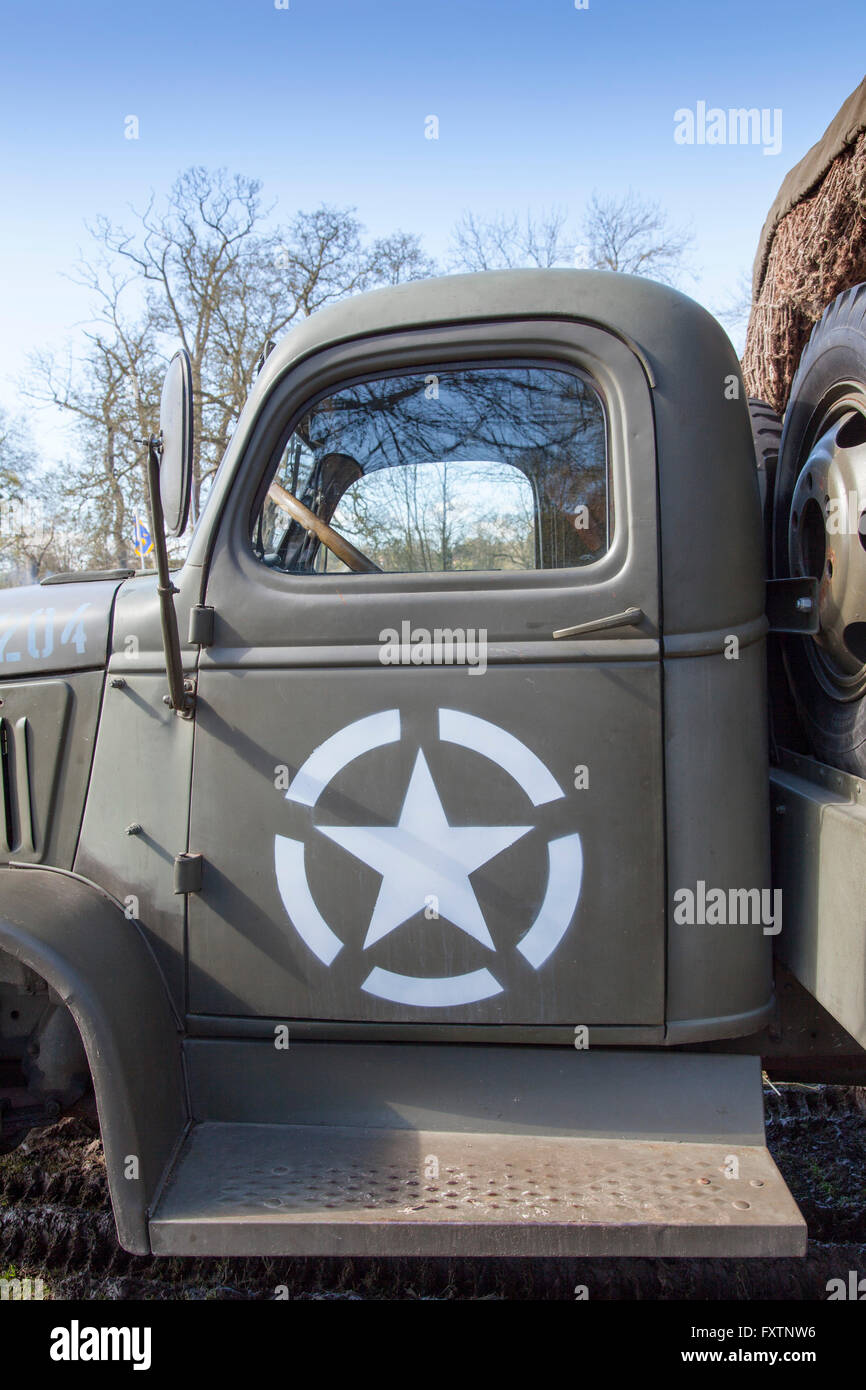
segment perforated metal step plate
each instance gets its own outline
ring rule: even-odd
[[[805,1254],[806,1226],[768,1151],[762,1145],[575,1137],[319,1125],[210,1123],[194,1127],[150,1226],[154,1253],[197,1255],[464,1255],[777,1256]]]

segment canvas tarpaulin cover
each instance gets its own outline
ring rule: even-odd
[[[783,412],[796,366],[812,327],[838,293],[866,279],[866,78],[841,107],[822,137],[786,176],[764,224],[753,269],[752,304],[743,367],[748,392],[765,400]]]

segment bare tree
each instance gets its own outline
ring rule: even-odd
[[[191,356],[194,393],[194,495],[197,508],[226,447],[253,380],[263,344],[284,332],[293,322],[352,292],[433,273],[435,266],[423,253],[417,236],[402,232],[369,241],[353,209],[325,207],[296,214],[287,227],[270,226],[257,179],[194,167],[179,176],[165,200],[154,197],[122,227],[100,217],[89,229],[95,245],[93,255],[79,264],[74,278],[92,292],[96,315],[84,336],[85,350],[74,366],[61,367],[51,353],[36,357],[27,390],[32,397],[66,411],[77,422],[84,460],[74,502],[94,534],[93,563],[129,564],[132,513],[146,515],[143,442],[156,425],[160,378],[171,350],[180,342]]]
[[[287,323],[308,315],[334,301],[379,285],[394,284],[434,274],[437,266],[423,253],[417,235],[399,232],[366,244],[363,226],[356,217],[354,209],[323,205],[313,211],[297,213],[285,233],[276,235],[270,242],[277,264],[283,272],[280,291],[288,310]]]
[[[724,324],[739,355],[742,356],[745,344],[746,332],[752,305],[752,292],[751,275],[743,269],[737,277],[733,286],[729,287],[725,299],[714,308],[715,316]]]
[[[133,332],[128,330],[124,342],[133,359],[131,365],[119,341],[97,333],[87,334],[88,350],[76,371],[70,365],[62,372],[50,353],[33,357],[31,395],[72,415],[81,444],[81,463],[68,487],[68,513],[71,521],[93,538],[88,562],[95,566],[130,566],[132,559],[132,515],[148,516],[144,471],[144,440],[156,422],[148,409],[154,400],[157,359],[147,353],[142,341],[149,333],[146,325]]]
[[[591,198],[582,222],[583,254],[585,264],[590,268],[644,276],[669,284],[675,283],[685,269],[685,258],[694,241],[693,235],[687,230],[673,226],[657,203],[645,201],[629,190],[625,195],[602,198],[595,194]]]
[[[76,539],[65,525],[66,508],[58,475],[39,468],[36,451],[25,424],[0,408],[0,587],[34,581],[49,570],[66,568],[78,560]]]
[[[433,276],[439,273],[437,263],[423,251],[419,236],[399,231],[386,237],[377,239],[373,242],[369,252],[370,264],[370,284],[386,286]]]
[[[477,218],[472,212],[464,212],[453,230],[450,267],[455,270],[478,271],[532,267],[545,268],[572,263],[572,250],[566,232],[567,214],[559,208],[536,215],[527,212],[522,220],[516,215],[499,214],[489,219]]]
[[[23,422],[10,416],[6,410],[0,407],[0,500],[10,500],[19,497],[27,479],[34,467],[36,459],[34,447]]]
[[[166,344],[179,342],[189,353],[192,365],[196,451],[194,470],[196,497],[215,466],[227,438],[227,421],[239,410],[262,339],[280,333],[296,310],[292,302],[278,308],[280,270],[258,230],[267,212],[262,208],[259,181],[193,167],[178,177],[163,205],[152,195],[143,211],[134,214],[133,228],[119,227],[100,217],[89,230],[101,251],[101,262],[83,266],[82,279],[90,279],[97,294],[102,290],[107,264],[125,267],[126,280],[138,283],[145,290],[147,322],[156,339]]]
[[[631,191],[619,197],[592,196],[581,223],[581,241],[569,229],[567,212],[562,207],[538,214],[498,214],[485,220],[465,211],[453,230],[450,269],[476,271],[514,268],[572,266],[582,262],[586,267],[641,275],[672,284],[685,269],[685,257],[694,240],[690,232],[673,226],[658,204],[644,201]]]
[[[298,212],[286,229],[265,227],[272,209],[263,207],[259,180],[198,167],[185,171],[174,184],[165,206],[158,207],[153,196],[131,232],[99,218],[92,233],[109,254],[127,264],[148,290],[149,319],[156,333],[182,343],[191,357],[195,402],[194,430],[198,444],[194,467],[196,498],[215,470],[250,388],[262,343],[281,335],[293,322],[337,299],[370,287],[430,273],[433,264],[426,260],[415,237],[402,233],[368,243],[353,209],[323,206],[311,212]]]
[[[124,311],[124,300],[133,283],[104,262],[79,267],[77,279],[93,292],[97,312],[92,326],[83,332],[85,349],[77,363],[60,364],[55,355],[47,351],[31,356],[31,373],[22,390],[41,404],[50,404],[67,414],[74,423],[81,447],[81,464],[67,487],[67,515],[81,532],[90,536],[88,564],[126,567],[133,563],[131,517],[151,518],[146,488],[144,442],[155,427],[164,357],[158,349],[156,328],[147,312],[132,320]]]

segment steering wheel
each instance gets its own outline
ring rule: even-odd
[[[304,529],[313,535],[354,572],[361,573],[383,573],[380,567],[329,524],[325,522],[279,483],[275,481],[270,485],[268,494],[274,502]]]

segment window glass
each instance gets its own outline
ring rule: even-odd
[[[253,528],[255,551],[265,564],[293,573],[340,573],[375,568],[388,572],[486,571],[546,569],[589,564],[609,549],[611,523],[605,419],[599,396],[583,377],[564,369],[509,365],[445,368],[351,384],[316,402],[299,421],[284,450]],[[355,551],[335,543],[333,532]]]

